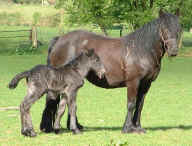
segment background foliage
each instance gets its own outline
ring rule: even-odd
[[[174,13],[179,7],[181,14],[181,22],[184,28],[188,29],[192,26],[191,22],[192,14],[191,7],[192,9],[192,0],[151,0],[128,0],[130,1],[124,0],[83,0],[85,1],[79,0],[57,0],[56,7],[60,9],[64,8],[69,17],[68,16],[68,21],[72,24],[76,23],[81,24],[90,23],[98,25],[105,33],[104,29],[112,28],[114,24],[125,24],[123,23],[131,24],[133,29],[140,27],[146,23],[150,21],[157,16],[159,9],[163,8],[169,12]]]

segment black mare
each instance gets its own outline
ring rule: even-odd
[[[64,64],[76,56],[86,48],[93,48],[100,58],[106,69],[105,78],[101,79],[92,71],[87,75],[87,79],[96,86],[106,88],[112,88],[127,87],[127,114],[122,131],[123,133],[134,132],[146,132],[141,127],[140,118],[145,96],[151,86],[152,81],[156,80],[161,68],[161,60],[166,52],[169,56],[176,56],[178,53],[178,46],[181,34],[181,28],[179,21],[178,12],[176,15],[160,10],[158,18],[146,24],[141,28],[125,36],[118,38],[112,38],[99,35],[94,33],[81,30],[74,31],[58,37],[54,38],[49,48],[48,59],[48,65],[57,66],[61,64]],[[56,112],[58,102],[54,99],[55,96],[48,92],[46,106],[42,118],[40,129],[46,132],[50,132],[54,123],[55,112]],[[82,128],[80,124],[78,128]],[[105,100],[104,97],[100,100]]]

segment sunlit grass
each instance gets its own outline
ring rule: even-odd
[[[191,75],[192,69],[191,65],[192,59],[191,57],[178,57],[172,60],[164,59],[163,61],[162,70],[157,80],[153,84],[146,98],[142,116],[142,126],[147,129],[147,134],[122,134],[121,131],[126,113],[126,88],[109,90],[96,87],[87,82],[83,88],[79,91],[77,100],[78,106],[78,115],[80,123],[86,127],[82,135],[73,135],[66,130],[60,135],[40,133],[39,125],[43,108],[45,104],[45,96],[32,107],[32,118],[34,127],[38,135],[36,138],[26,138],[20,134],[20,122],[19,111],[0,111],[0,144],[3,145],[60,145],[94,145],[110,145],[111,141],[114,143],[124,143],[126,142],[131,145],[147,145],[151,144],[155,145],[159,144],[172,145],[188,145],[192,144],[192,113],[191,115],[192,108],[191,104],[192,92],[192,79]],[[15,90],[10,90],[7,88],[7,84],[16,73],[26,70],[33,66],[33,65],[46,62],[46,55],[13,56],[0,56],[1,68],[0,75],[0,107],[15,106],[19,106],[19,105],[26,93],[25,81],[23,80]],[[62,121],[62,126],[66,129],[66,114]]]

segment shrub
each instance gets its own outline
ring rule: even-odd
[[[36,53],[37,49],[37,48],[32,47],[31,43],[29,40],[28,42],[22,43],[21,42],[15,50],[15,54],[20,55],[28,54],[32,54]]]
[[[12,0],[16,3],[25,4],[40,4],[41,2],[41,0]]]

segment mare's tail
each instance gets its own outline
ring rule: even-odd
[[[10,89],[13,89],[17,87],[17,85],[21,79],[28,77],[29,77],[30,73],[30,71],[27,71],[20,73],[15,76],[11,81],[8,86]]]
[[[47,64],[50,65],[50,57],[49,59],[50,55],[50,54],[54,46],[59,38],[59,36],[57,36],[53,38],[50,42],[50,44],[48,48],[48,53],[47,60]]]

